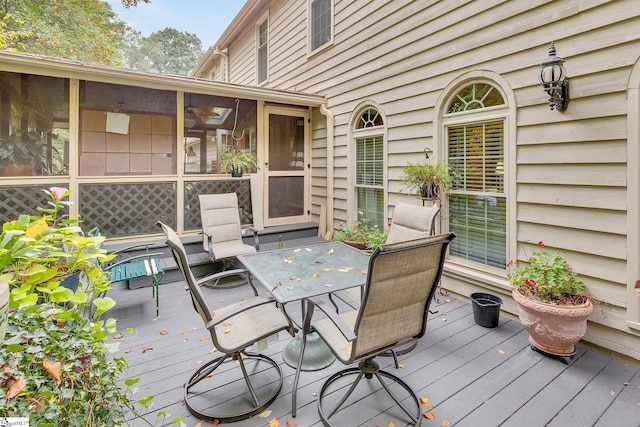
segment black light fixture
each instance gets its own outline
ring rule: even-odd
[[[542,84],[545,91],[549,96],[549,106],[551,110],[565,111],[569,102],[569,82],[566,76],[566,71],[563,65],[564,60],[556,55],[556,51],[553,41],[549,48],[549,56],[542,62],[539,77],[540,83]]]

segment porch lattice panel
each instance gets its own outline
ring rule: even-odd
[[[110,237],[120,237],[147,234],[158,233],[159,229],[155,226],[155,221],[160,220],[172,227],[176,228],[177,196],[176,186],[174,182],[146,182],[138,183],[81,184],[79,188],[79,209],[85,230],[97,226],[101,230],[101,234]]]
[[[68,188],[68,184],[62,183],[58,184],[9,186],[0,186],[0,223],[11,221],[17,219],[20,214],[43,215],[37,211],[37,207],[43,207],[52,208],[48,203],[51,199],[41,190],[56,186]],[[58,212],[62,214],[68,213],[68,207],[65,212]]]
[[[202,228],[201,224],[200,207],[198,196],[200,194],[215,194],[235,192],[238,198],[238,202],[241,214],[241,224],[252,224],[253,220],[251,199],[250,180],[225,180],[223,181],[197,181],[185,182],[184,195],[184,230],[197,230]]]

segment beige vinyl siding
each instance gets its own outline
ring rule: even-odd
[[[632,69],[640,53],[640,3],[636,0],[579,0],[479,1],[467,0],[431,1],[335,0],[334,41],[330,47],[308,57],[306,44],[307,0],[270,1],[271,61],[269,87],[324,95],[335,117],[334,184],[336,228],[349,220],[347,197],[352,194],[347,169],[351,163],[348,123],[355,108],[362,102],[375,102],[385,113],[387,129],[387,184],[389,208],[401,201],[418,202],[404,191],[398,178],[405,163],[423,161],[425,147],[431,148],[435,159],[443,158],[442,112],[435,110],[446,86],[466,72],[485,70],[503,77],[514,96],[516,114],[509,118],[515,128],[515,139],[507,141],[516,163],[507,175],[515,208],[507,212],[517,226],[509,228],[510,258],[527,259],[519,241],[544,242],[566,252],[570,262],[584,277],[590,292],[607,303],[593,313],[587,340],[640,359],[640,339],[626,326],[626,285],[636,278],[626,277],[627,246],[638,242],[627,242],[627,120],[639,120],[627,117],[627,87]],[[565,113],[548,110],[547,100],[537,80],[537,72],[552,39],[565,64],[571,84],[571,101]],[[454,291],[466,296],[479,286],[509,298],[506,278],[483,273],[476,276],[461,274],[444,282]],[[244,35],[231,45],[232,83],[251,82],[245,75],[255,68],[250,62],[252,51],[243,48]],[[314,127],[313,165],[327,165],[326,151],[321,149],[322,132]],[[314,205],[324,203],[320,177],[314,179],[312,193]],[[504,307],[513,311],[514,305],[508,300]]]

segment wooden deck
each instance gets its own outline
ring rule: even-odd
[[[518,321],[501,314],[499,326],[492,330],[474,324],[471,304],[457,298],[439,295],[431,308],[438,311],[430,317],[427,333],[414,350],[399,357],[402,369],[394,369],[391,357],[375,359],[386,369],[405,379],[421,397],[428,398],[434,407],[423,409],[434,412],[435,418],[422,420],[422,426],[617,426],[640,427],[640,372],[638,368],[581,346],[570,366],[531,350],[524,330]],[[129,364],[128,377],[140,377],[138,398],[154,395],[154,408],[144,417],[156,425],[169,425],[174,418],[181,417],[188,427],[196,426],[200,421],[189,414],[182,402],[184,383],[199,366],[213,357],[211,340],[200,319],[193,309],[183,282],[160,284],[160,317],[154,320],[155,309],[149,288],[130,290],[118,283],[109,294],[117,300],[117,307],[109,314],[118,319],[119,330],[123,333],[119,355],[123,355]],[[269,408],[271,414],[265,418],[256,417],[230,424],[236,427],[268,426],[271,419],[277,419],[282,427],[288,422],[300,427],[320,426],[315,397],[325,378],[344,366],[335,361],[330,367],[320,371],[302,373],[298,395],[298,413],[296,419],[291,417],[291,392],[294,369],[282,363],[284,381],[279,397]],[[407,425],[403,418],[387,412],[370,397],[346,410],[344,426],[388,426],[391,420],[395,426]],[[250,295],[249,288],[245,286],[226,290],[205,290],[212,306],[225,305]],[[282,362],[281,352],[291,337],[282,332],[277,340],[263,352]],[[161,409],[170,413],[170,417],[160,423],[155,416]],[[132,420],[132,426],[148,425],[139,420]],[[131,327],[134,333],[124,332]]]

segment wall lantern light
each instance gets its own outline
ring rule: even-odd
[[[569,94],[569,82],[566,76],[566,71],[563,65],[564,60],[556,55],[556,51],[553,41],[549,48],[549,56],[542,62],[539,79],[545,91],[549,96],[549,105],[551,110],[564,111],[567,107],[570,99]]]

